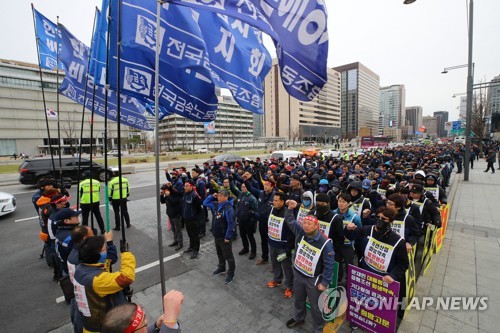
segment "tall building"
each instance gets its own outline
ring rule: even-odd
[[[490,123],[491,121],[490,129],[489,129],[492,135],[492,139],[496,140],[500,140],[500,75],[494,78],[490,83],[492,86],[488,90],[488,109],[491,114]]]
[[[340,110],[340,74],[332,69],[327,69],[328,80],[322,90],[312,101],[306,102],[300,101],[289,95],[286,91],[281,80],[279,67],[276,59],[274,59],[272,67],[265,80],[264,112],[264,125],[266,138],[282,138],[289,141],[298,140],[321,140],[335,136],[340,135],[340,119],[341,115]]]
[[[467,98],[466,96],[462,96],[460,99],[459,114],[459,121],[465,121],[466,119],[467,102]]]
[[[382,123],[378,124],[383,128],[399,128],[405,125],[405,86],[401,84],[399,85],[393,85],[385,87],[380,87],[380,112],[382,116]]]
[[[373,133],[378,133],[380,89],[380,79],[378,75],[359,62],[345,65],[336,67],[333,69],[341,73],[341,94],[342,98],[341,109],[342,122],[341,120],[342,135],[349,138],[357,136],[360,127],[370,127]]]
[[[50,154],[45,114],[39,70],[37,65],[14,61],[0,59],[0,155],[8,155],[24,153],[31,156]],[[59,94],[59,107],[60,139],[58,139],[57,124],[57,119],[48,120],[52,150],[56,153],[60,143],[63,154],[69,154],[76,151],[80,143],[80,127],[82,119],[82,106]],[[94,117],[94,128],[92,142],[90,138],[90,112],[86,112],[84,120],[84,131],[82,141],[83,152],[89,153],[91,141],[94,151],[101,151],[103,147],[104,127],[104,118],[98,116]],[[57,77],[56,71],[43,70],[43,85],[47,109],[57,110],[56,98],[57,94]],[[116,123],[108,122],[109,149],[116,149],[117,136]],[[121,137],[126,139],[129,135],[129,126],[121,126]],[[64,78],[60,72],[59,83]]]
[[[422,126],[426,128],[426,137],[438,138],[438,119],[437,117],[429,116],[425,116],[423,117],[422,118]]]
[[[217,90],[218,104],[217,116],[215,122],[215,133],[209,133],[203,123],[195,122],[175,114],[165,117],[160,124],[159,136],[161,141],[162,149],[172,150],[182,148],[188,150],[194,150],[205,147],[212,151],[224,150],[234,148],[247,148],[256,144],[254,137],[254,114],[244,109],[230,96],[222,95],[219,89]]]
[[[433,113],[433,116],[437,118],[438,124],[438,129],[437,131],[438,137],[445,137],[447,136],[447,132],[445,129],[445,123],[448,122],[449,116],[449,115],[448,111],[437,111]]]
[[[415,134],[418,129],[418,127],[422,125],[422,120],[423,108],[420,106],[409,106],[411,107],[406,107],[406,111],[405,120],[406,126],[412,126],[412,134],[408,133],[410,136]]]

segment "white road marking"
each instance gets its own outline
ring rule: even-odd
[[[154,267],[159,265],[159,260],[157,260],[149,264],[136,268],[135,273],[136,271],[136,274],[143,271]],[[182,255],[179,253],[177,253],[164,258],[163,257],[163,261],[164,263],[179,257]],[[56,298],[56,303],[60,303],[65,301],[65,300],[64,296],[59,296],[61,297]]]

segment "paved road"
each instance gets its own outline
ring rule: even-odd
[[[60,326],[68,322],[68,307],[63,303],[57,303],[56,299],[63,295],[56,283],[52,281],[52,272],[47,267],[44,259],[39,259],[42,243],[38,236],[39,228],[31,198],[34,192],[32,188],[20,185],[2,187],[2,191],[7,191],[15,194],[18,205],[14,213],[0,218],[0,242],[4,251],[0,261],[0,282],[1,307],[0,318],[3,327],[0,331],[15,332],[22,326],[24,332],[44,332]],[[154,172],[147,171],[128,176],[132,187],[129,205],[132,227],[127,230],[127,238],[136,257],[138,267],[146,265],[158,260],[156,207],[154,179]],[[159,266],[157,265],[138,273],[134,290],[139,291],[159,283]],[[167,279],[185,272],[190,269],[176,257],[166,264]],[[170,248],[164,247],[165,258],[176,253]],[[168,244],[170,238],[164,229],[164,244]],[[27,328],[25,314],[31,318],[32,324]],[[75,198],[76,184],[70,189],[70,194]],[[162,219],[166,217],[162,206]],[[100,209],[104,217],[104,206]],[[115,240],[119,239],[120,235],[115,235]],[[72,203],[77,203],[73,198]],[[114,225],[113,219],[110,225]]]

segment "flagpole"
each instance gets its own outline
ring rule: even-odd
[[[108,158],[107,154],[108,144],[108,109],[109,79],[109,60],[110,38],[110,23],[111,19],[108,14],[111,12],[111,2],[110,0],[106,13],[100,13],[106,16],[107,27],[106,50],[105,82],[104,117],[104,140],[103,149],[105,169],[108,170]],[[110,225],[110,210],[109,205],[110,203],[108,193],[109,188],[108,183],[109,183],[108,172],[106,172],[105,181],[105,203],[106,231],[108,232],[111,230]]]
[[[91,108],[90,127],[90,164],[92,167],[93,159],[93,137],[94,139],[93,133],[94,125],[95,103],[95,99],[96,85],[94,79],[92,90],[92,104]],[[91,166],[90,171],[90,202],[91,206],[94,204],[93,199],[93,184],[94,180],[93,175],[93,169]],[[91,42],[91,46],[89,50],[89,64],[87,67],[87,75],[90,68],[90,61],[92,54],[92,49],[94,46]],[[91,227],[94,231],[95,222],[94,224],[94,214],[92,213],[90,215],[91,223]],[[94,23],[93,27],[92,38],[94,35],[95,28],[97,13],[97,6],[94,17]]]
[[[82,113],[81,127],[80,136],[80,141],[78,157],[78,161],[77,188],[77,211],[79,208],[80,199],[79,188],[80,179],[81,161],[81,157],[83,150],[83,135],[85,116],[85,110],[89,77],[89,71],[88,71],[90,64],[91,57],[89,56],[87,67],[87,74],[85,80],[84,100],[83,104]],[[92,37],[94,35],[96,20],[98,8],[96,6],[96,11],[94,19],[94,24],[93,28]],[[91,55],[93,46],[92,43],[89,51],[89,55]],[[92,167],[91,169],[90,168],[92,174]],[[95,81],[94,84],[95,87]],[[89,152],[92,153],[92,151]]]
[[[160,145],[159,138],[159,74],[161,42],[160,38],[161,20],[161,7],[164,2],[161,0],[157,0],[157,7],[156,30],[155,74],[155,147],[155,167],[156,189],[156,201],[157,223],[157,230],[160,274],[162,295],[166,295],[165,278],[165,271],[163,259],[164,254],[163,253],[162,226],[161,219],[161,204],[159,195],[160,193],[159,157],[160,153],[159,149]]]
[[[117,31],[117,70],[117,132],[118,154],[118,163],[119,191],[120,205],[123,199],[122,178],[121,143],[121,88],[120,86],[121,82],[120,68],[121,54],[121,10],[122,0],[118,0]],[[122,234],[122,242],[126,244],[126,238],[124,218],[120,207],[119,212],[121,232]]]
[[[63,187],[62,164],[62,149],[61,144],[60,121],[60,113],[59,94],[56,89],[56,97],[57,119],[57,131],[58,135],[59,165],[59,173],[60,183]],[[56,87],[58,87],[59,85],[59,47],[60,43],[59,34],[59,27],[58,29],[59,21],[59,16],[57,16],[56,27],[57,27],[56,36]]]
[[[54,176],[55,176],[55,166],[53,153],[52,149],[50,132],[48,119],[46,101],[45,97],[43,80],[40,54],[38,42],[38,38],[36,26],[36,22],[33,2],[31,5],[32,9],[33,19],[35,34],[36,47],[37,51],[39,70],[40,80],[42,92],[42,96],[44,112],[48,139],[49,152],[51,157],[52,168]]]

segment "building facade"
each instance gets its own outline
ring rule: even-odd
[[[379,120],[380,80],[379,76],[361,63],[357,62],[341,66],[335,67],[334,70],[341,73],[341,125],[343,137],[351,138],[359,135],[359,128],[364,127],[370,127],[373,133],[378,133],[379,129],[378,126]]]
[[[392,138],[392,141],[396,141],[397,142],[401,141],[403,136],[403,132],[402,129],[397,128],[393,127],[387,127],[383,130],[383,134],[384,136]]]
[[[406,107],[406,111],[405,120],[406,126],[411,126],[413,135],[415,135],[415,134],[418,129],[422,124],[422,120],[423,108],[420,106],[409,106],[411,107]]]
[[[92,141],[90,130],[90,112],[85,112],[82,141],[80,135],[83,107],[67,98],[57,93],[57,83],[62,82],[63,76],[62,71],[57,79],[56,71],[43,70],[43,83],[41,83],[39,70],[37,65],[0,59],[0,156],[24,153],[30,156],[49,155],[49,134],[53,153],[57,153],[60,143],[63,155],[76,152],[81,141],[84,153],[89,153],[91,142],[94,152],[103,150],[104,124],[104,117],[94,117]],[[109,122],[108,127],[109,149],[115,149],[118,136],[115,123]],[[56,112],[56,117],[48,119],[48,132],[45,116],[46,108]],[[129,134],[128,126],[121,126],[121,138],[128,138]],[[60,137],[57,128],[57,116],[59,119]],[[44,107],[42,89],[42,84],[46,103]],[[57,113],[57,98],[59,98],[59,112]]]
[[[428,137],[437,138],[438,136],[438,119],[437,117],[429,116],[425,116],[423,117],[422,118],[422,126],[426,128],[425,136]]]
[[[438,137],[445,137],[447,136],[447,132],[445,128],[445,125],[449,118],[449,114],[448,111],[437,111],[433,113],[433,116],[437,118],[438,124],[438,132],[437,130]]]
[[[381,122],[383,122],[378,124],[382,129],[387,128],[399,128],[405,125],[405,119],[406,115],[405,108],[405,86],[400,84],[380,88],[380,106]]]
[[[488,88],[488,110],[490,113],[490,127],[489,129],[491,134],[490,137],[495,140],[500,141],[500,75],[494,78],[490,83],[492,86]]]
[[[205,147],[210,151],[215,151],[240,148],[250,148],[259,146],[259,141],[254,135],[254,128],[256,124],[254,120],[254,114],[244,109],[230,96],[222,95],[218,89],[218,105],[217,116],[215,122],[215,133],[211,133],[203,123],[195,122],[175,114],[164,118],[160,124],[159,136],[162,150],[172,150],[176,149],[191,150],[196,150]]]
[[[267,139],[280,138],[289,141],[311,140],[318,141],[322,141],[331,137],[340,135],[341,118],[340,105],[341,100],[340,87],[340,74],[332,69],[327,69],[328,81],[320,92],[312,101],[306,102],[301,101],[289,95],[283,85],[277,60],[275,59],[272,67],[265,80],[264,110],[265,108],[264,119],[265,135]]]

